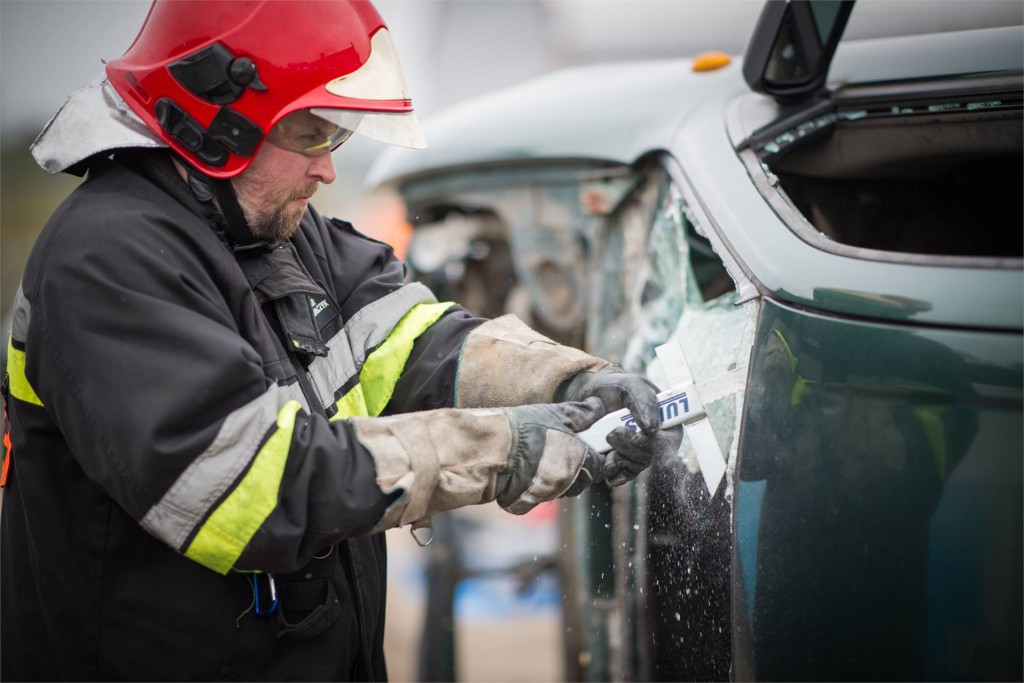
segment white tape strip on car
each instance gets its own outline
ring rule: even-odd
[[[657,394],[661,416],[661,429],[685,424],[685,436],[690,440],[710,495],[713,496],[725,474],[726,462],[707,416],[705,405],[735,393],[744,388],[748,366],[741,366],[698,385],[694,383],[681,347],[677,341],[657,347],[656,351],[671,387]],[[602,453],[612,450],[605,437],[614,429],[623,425],[635,432],[639,429],[634,419],[627,409],[622,409],[605,416],[578,436],[591,447]]]

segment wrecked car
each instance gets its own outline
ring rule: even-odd
[[[570,68],[460,104],[426,122],[431,149],[421,153],[387,152],[373,169],[373,181],[399,191],[414,229],[408,255],[412,275],[485,316],[514,312],[537,330],[645,374],[664,389],[681,375],[692,379],[697,393],[729,374],[740,379],[708,400],[675,461],[659,463],[630,487],[594,489],[563,504],[560,520],[564,550],[555,555],[565,600],[565,667],[569,680],[790,679],[843,680],[1022,679],[1022,529],[1024,265],[1022,130],[1024,35],[1020,25],[841,42],[853,2],[769,1],[742,60],[710,67],[693,58]],[[682,347],[682,368],[667,367],[655,349],[668,342]],[[722,481],[706,476],[721,466]]]

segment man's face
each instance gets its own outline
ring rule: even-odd
[[[281,242],[294,234],[307,207],[309,198],[314,194],[320,183],[329,184],[335,180],[336,174],[330,152],[338,143],[338,128],[304,110],[286,117],[272,130],[247,169],[233,180],[235,191],[244,214],[255,237],[272,242]]]

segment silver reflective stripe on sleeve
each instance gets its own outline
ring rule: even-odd
[[[228,415],[210,446],[190,464],[159,502],[150,509],[141,521],[141,525],[150,533],[180,551],[189,537],[231,485],[249,465],[269,431],[275,426],[280,409],[290,401],[298,401],[308,412],[308,405],[297,383],[287,387],[272,386],[262,395]]]
[[[28,331],[31,319],[31,305],[23,293],[22,283],[19,283],[12,305],[12,321],[11,336],[17,341],[23,343],[26,341]]]
[[[343,329],[327,342],[329,352],[327,357],[316,357],[307,369],[325,408],[333,406],[337,398],[334,394],[360,371],[369,352],[383,342],[408,312],[418,304],[436,302],[436,298],[427,287],[419,283],[411,283],[362,308],[347,321]]]

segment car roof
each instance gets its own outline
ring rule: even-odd
[[[477,164],[542,158],[603,160],[629,164],[648,149],[665,147],[677,127],[707,90],[735,86],[737,67],[731,65],[712,73],[694,73],[690,58],[575,67],[562,70],[458,104],[422,122],[430,148],[416,154],[397,148],[388,149],[371,171],[371,185],[432,170]]]
[[[424,173],[475,165],[534,159],[588,159],[629,164],[650,150],[672,149],[676,133],[702,102],[711,95],[738,95],[748,91],[742,77],[740,59],[712,72],[694,72],[692,59],[642,61],[567,68],[454,105],[422,123],[430,147],[425,150],[388,149],[371,168],[367,181],[371,186]],[[830,74],[830,82],[873,82],[1005,70],[1024,70],[1024,36],[1019,26],[848,41],[839,45]]]

